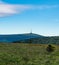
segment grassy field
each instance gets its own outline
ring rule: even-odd
[[[55,46],[55,51],[51,53],[48,53],[46,50],[47,45],[43,44],[26,44],[20,43],[22,44],[16,43],[13,44],[13,43],[8,44],[6,43],[0,43],[0,65],[59,65],[59,46],[57,45],[52,45]]]

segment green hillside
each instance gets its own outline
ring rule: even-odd
[[[34,38],[27,39],[23,40],[15,41],[12,43],[32,43],[35,44],[33,43],[38,44],[52,44],[50,43],[55,44],[59,44],[59,36],[55,36],[51,37],[46,37]]]
[[[9,43],[11,44],[4,43],[0,43],[0,65],[59,65],[59,45],[52,45],[55,47],[55,51],[51,53],[47,52],[46,49],[48,45],[44,44],[27,44],[19,43],[21,44],[17,43]]]

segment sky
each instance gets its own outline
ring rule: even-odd
[[[32,29],[32,32],[40,35],[49,36],[59,36],[59,0],[0,0],[0,34],[19,34],[26,33],[30,33]]]

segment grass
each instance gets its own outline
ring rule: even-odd
[[[20,43],[22,44],[16,43],[9,43],[11,44],[4,43],[0,43],[0,65],[59,65],[59,45],[54,45],[55,47],[55,51],[51,53],[49,53],[46,51],[47,45],[48,44],[26,44]]]

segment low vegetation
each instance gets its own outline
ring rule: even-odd
[[[59,45],[51,45],[56,48],[55,49],[52,53],[49,53],[46,49],[48,48],[46,47],[50,47],[46,44],[27,44],[23,43],[25,44],[21,43],[20,44],[18,43],[8,43],[10,44],[6,43],[0,43],[0,65],[59,65]]]
[[[50,53],[53,52],[55,49],[56,48],[51,45],[47,45],[49,46],[45,49]]]

